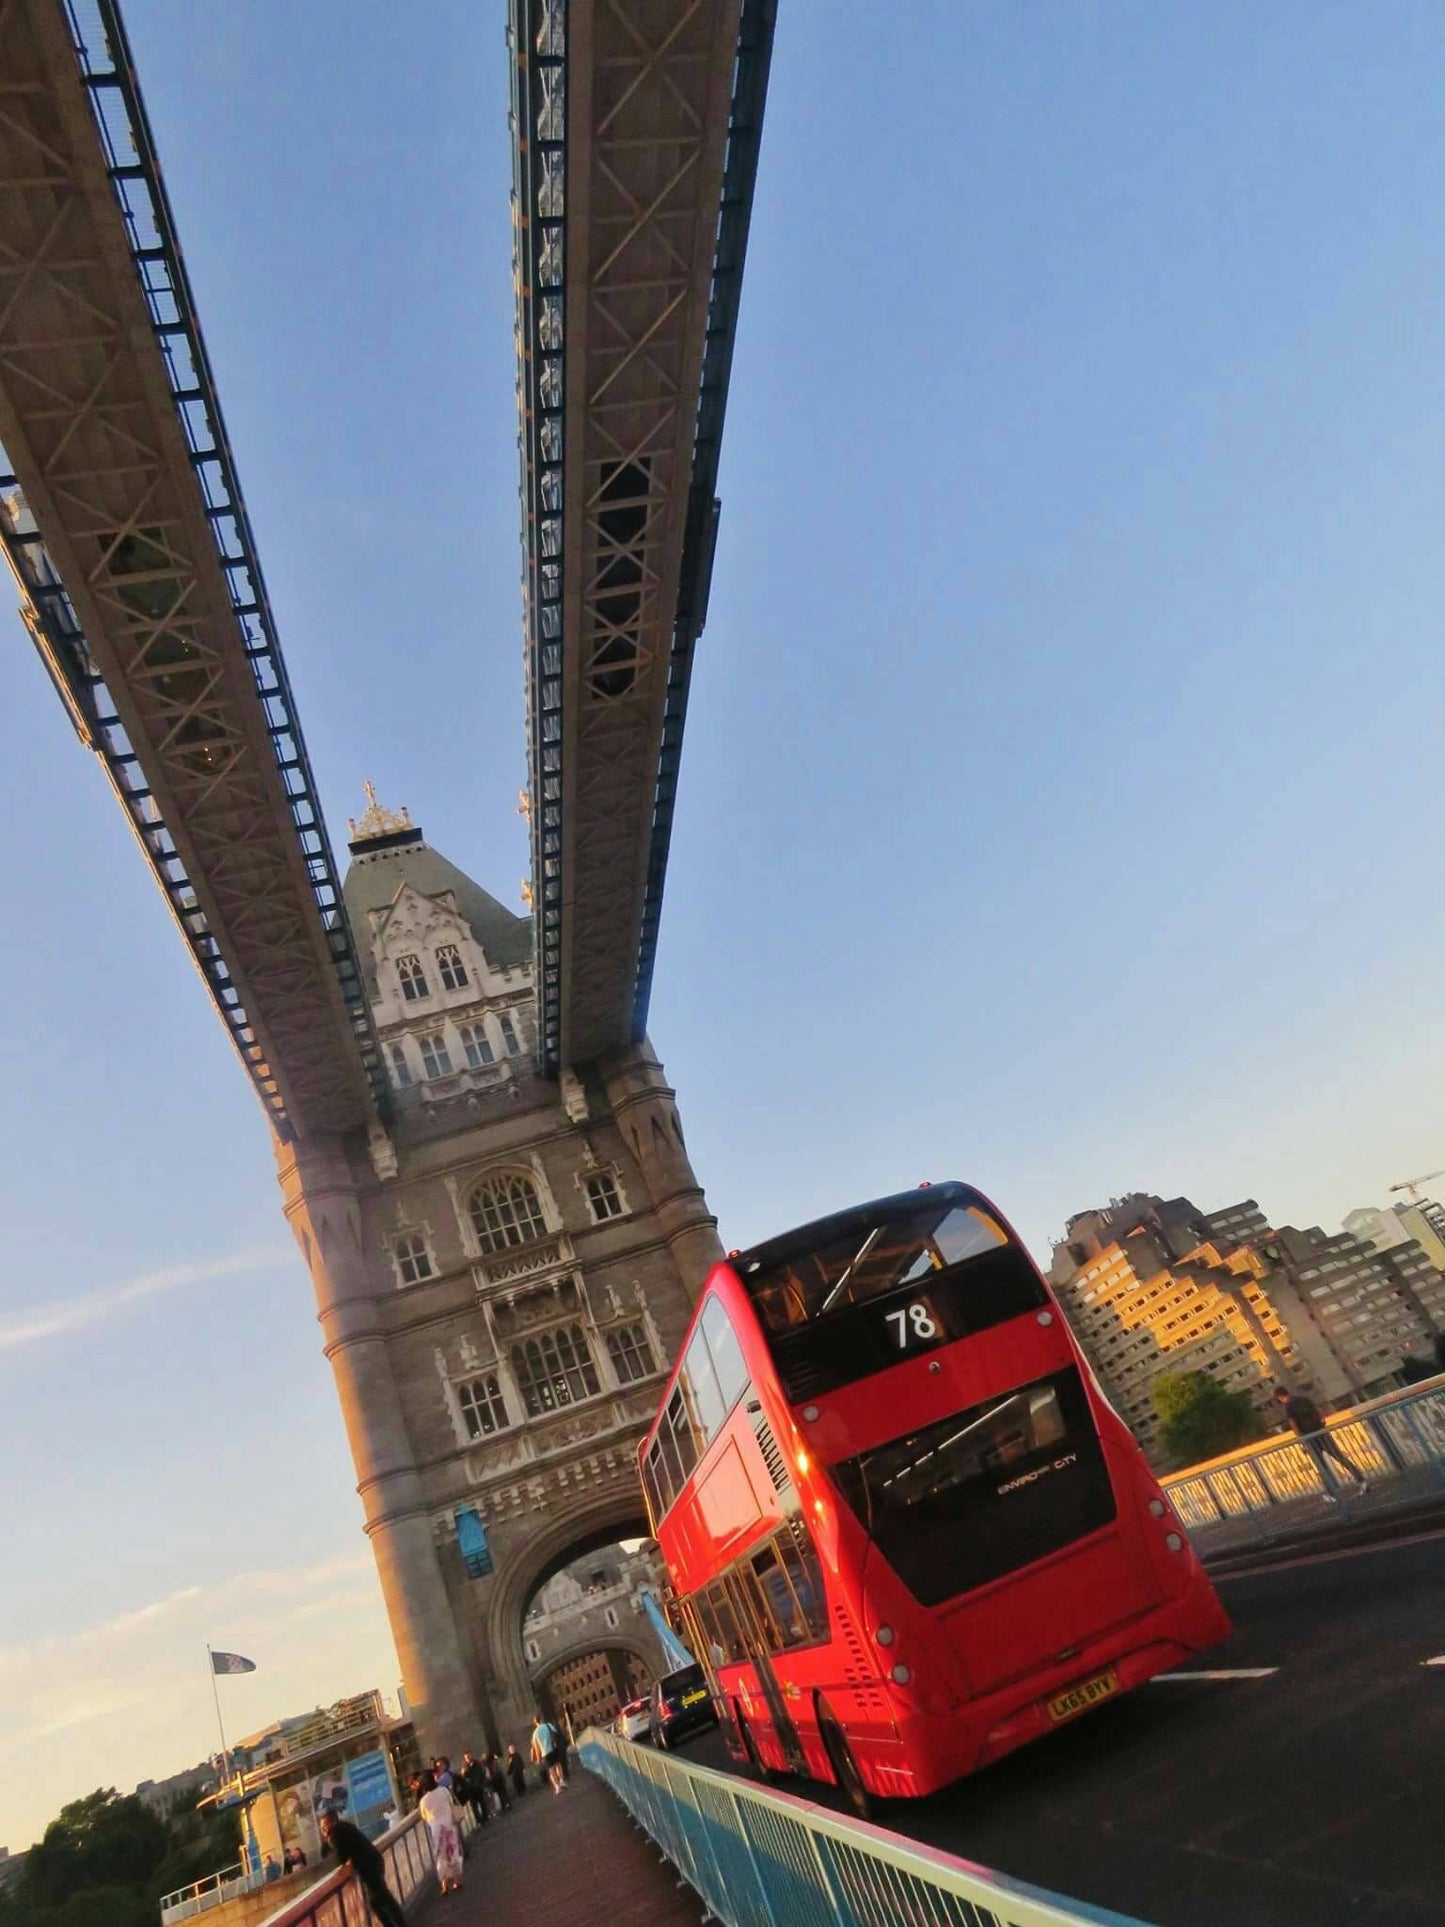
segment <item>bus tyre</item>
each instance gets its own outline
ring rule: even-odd
[[[755,1741],[745,1717],[738,1713],[737,1724],[750,1775],[765,1784],[771,1781],[772,1775],[769,1769],[763,1764]]]
[[[874,1816],[872,1799],[864,1783],[844,1733],[831,1714],[824,1707],[819,1708],[819,1732],[838,1786],[855,1815],[866,1822]]]

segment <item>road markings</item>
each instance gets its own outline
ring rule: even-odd
[[[1445,1655],[1442,1655],[1423,1660],[1420,1665],[1427,1667],[1445,1667]]]
[[[1278,1672],[1279,1667],[1266,1667],[1227,1669],[1212,1669],[1196,1671],[1163,1673],[1153,1676],[1153,1683],[1177,1682],[1246,1680],[1266,1678]],[[1445,1665],[1445,1656],[1440,1659],[1424,1663]]]

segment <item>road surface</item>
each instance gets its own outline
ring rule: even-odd
[[[885,1805],[881,1824],[1017,1877],[1168,1927],[1445,1927],[1445,1532],[1414,1541],[1303,1559],[1220,1583],[1237,1630],[1233,1640],[1202,1659],[1198,1667],[1239,1676],[1154,1682],[928,1801]],[[687,1758],[732,1768],[718,1735],[708,1735],[686,1748]],[[783,1785],[822,1804],[839,1805],[832,1791],[810,1781]]]

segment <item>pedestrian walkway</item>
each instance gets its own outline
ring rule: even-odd
[[[635,1826],[617,1799],[600,1780],[574,1764],[567,1789],[561,1796],[534,1790],[472,1836],[461,1893],[433,1899],[422,1916],[426,1927],[510,1927],[511,1923],[555,1922],[574,1927],[605,1921],[612,1927],[699,1927],[705,1916],[701,1901]]]

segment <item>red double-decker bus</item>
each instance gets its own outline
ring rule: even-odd
[[[922,1796],[1227,1637],[1230,1623],[1133,1436],[1103,1396],[1044,1280],[1010,1227],[978,1191],[948,1182],[849,1209],[731,1257],[713,1269],[639,1462],[646,1500],[691,1645],[706,1669],[734,1749],[760,1772],[791,1771],[838,1783],[860,1812],[873,1796]]]

